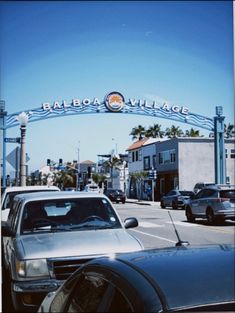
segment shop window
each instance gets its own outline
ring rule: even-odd
[[[170,154],[171,163],[174,163],[176,160],[176,154],[175,150],[172,150],[171,149]]]
[[[135,162],[135,152],[133,150],[132,155],[132,162]]]
[[[159,164],[163,164],[163,158],[162,153],[159,153]]]
[[[159,153],[159,164],[163,164],[174,163],[176,160],[176,153],[175,149],[171,149],[173,150],[167,150]]]
[[[140,160],[139,159],[138,155],[138,151],[139,150],[135,151],[136,157],[136,161]]]
[[[156,169],[157,167],[157,156],[155,155],[153,155],[152,160],[153,168]]]
[[[150,157],[148,156],[146,157],[144,157],[144,170],[146,170],[150,169]]]
[[[165,194],[165,180],[166,179],[162,178],[160,180],[160,192],[161,196],[163,194]]]

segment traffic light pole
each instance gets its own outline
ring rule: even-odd
[[[152,179],[152,201],[154,202],[155,201],[154,198],[154,179]]]
[[[151,190],[152,188],[152,201],[155,201],[154,189],[155,181],[157,178],[157,171],[152,168],[149,172],[149,179],[151,179],[152,186]]]

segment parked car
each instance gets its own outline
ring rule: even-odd
[[[7,279],[4,283],[4,289],[8,281],[10,284],[11,296],[13,300],[14,309],[23,312],[36,311],[47,293],[57,289],[76,269],[89,260],[106,255],[113,255],[118,252],[124,252],[142,250],[143,246],[140,241],[128,233],[125,229],[138,226],[138,221],[134,218],[126,218],[123,224],[107,196],[95,193],[63,191],[59,192],[51,192],[16,195],[6,223],[2,222],[3,250],[3,262],[7,275]]]
[[[234,186],[230,185],[212,185],[206,187],[200,191],[195,195],[193,199],[191,199],[186,207],[185,213],[188,221],[190,222],[194,222],[196,218],[206,218],[209,224],[216,222],[222,222],[228,219],[235,220],[235,190]]]
[[[104,193],[112,202],[116,202],[117,203],[122,202],[124,204],[126,201],[126,196],[124,192],[122,190],[118,189],[106,189],[104,192]]]
[[[123,312],[161,312],[228,311],[234,312],[235,307],[234,280],[235,271],[234,267],[235,257],[235,249],[231,246],[217,245],[219,246],[185,247],[177,247],[147,250],[132,253],[118,254],[112,258],[107,257],[93,260],[79,269],[55,292],[47,295],[39,308],[38,312]]]
[[[1,209],[2,216],[1,220],[4,221],[6,221],[9,213],[10,208],[12,205],[15,195],[25,193],[39,192],[46,191],[60,191],[60,190],[57,186],[53,186],[41,185],[40,186],[36,185],[37,186],[17,186],[9,187],[5,188],[4,192],[2,196]]]
[[[171,207],[174,209],[181,208],[185,208],[191,196],[195,195],[194,194],[192,191],[180,190],[174,189],[170,191],[164,196],[163,195],[160,201],[161,208],[170,207]]]
[[[196,183],[193,189],[193,191],[195,194],[199,192],[199,191],[205,187],[215,185],[215,183],[211,182],[199,182],[197,183]]]
[[[88,192],[92,192],[99,193],[99,186],[97,184],[91,183],[92,184],[87,184],[84,189],[84,191]]]

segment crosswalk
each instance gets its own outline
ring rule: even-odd
[[[166,227],[166,224],[171,224],[172,226],[172,222],[170,221],[165,222],[160,224],[152,223],[154,222],[139,221],[139,226],[145,228],[161,228]],[[198,225],[196,224],[184,222],[178,221],[174,222],[174,224],[178,226],[191,227],[197,227]]]

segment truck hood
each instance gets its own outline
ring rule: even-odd
[[[134,237],[129,234],[125,229],[113,229],[109,230],[105,229],[106,230],[100,230],[78,231],[49,233],[24,235],[16,242],[22,247],[18,250],[21,251],[20,259],[52,258],[63,257],[77,256],[100,255],[114,253],[142,250],[143,248],[139,241]]]

